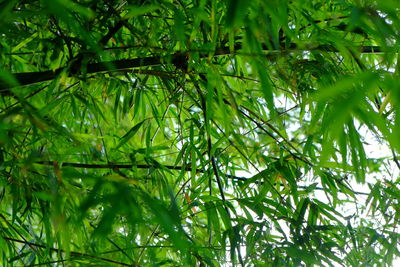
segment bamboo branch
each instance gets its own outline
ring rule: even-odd
[[[97,169],[131,169],[135,165],[129,164],[114,163],[106,164],[87,164],[81,163],[63,162],[60,167],[68,167],[66,166],[78,168]],[[171,170],[182,170],[190,172],[193,170],[190,166],[182,166],[162,165],[162,167]],[[247,181],[249,178],[238,176],[227,174],[222,174],[227,178],[240,181]],[[158,166],[142,164],[139,164],[134,167],[141,169],[160,168]],[[36,164],[52,166],[54,165],[54,161],[40,161],[34,163]],[[352,193],[362,195],[369,195],[369,193],[364,192],[352,191]],[[201,169],[196,169],[197,172],[206,174],[207,170]],[[307,189],[308,186],[297,185],[298,188]],[[325,188],[317,187],[314,189],[318,190],[325,191]],[[257,180],[255,183],[258,184]]]
[[[91,74],[109,71],[119,71],[141,67],[158,66],[164,63],[169,63],[168,60],[172,63],[181,59],[185,52],[176,52],[176,53],[169,55],[136,58],[101,62],[88,64],[86,67],[86,73]],[[67,67],[63,67],[54,71],[46,70],[48,71],[13,73],[14,77],[20,86],[22,86],[36,83],[55,79],[60,73],[67,70]],[[272,49],[264,45],[263,48],[264,51],[275,52],[282,53],[280,52],[301,51],[318,50],[328,52],[339,52],[339,50],[332,46],[328,45],[322,45],[315,47],[300,47],[293,43],[283,50],[278,50]],[[353,48],[361,53],[382,53],[383,51],[380,46],[361,46]],[[0,80],[0,94],[4,95],[8,95],[9,93],[8,89],[16,86]],[[230,50],[227,46],[216,50],[213,56],[232,55],[236,53]],[[208,57],[211,51],[205,52],[200,55],[200,57]],[[240,43],[235,46],[235,51],[242,49],[242,45]],[[66,71],[67,75],[72,76],[74,73]]]
[[[140,164],[136,165],[128,164],[113,163],[105,164],[89,164],[79,163],[63,162],[60,167],[68,167],[66,166],[79,168],[96,169],[132,169],[133,166],[139,169],[160,168],[154,165]],[[180,166],[166,165],[162,165],[162,167],[171,170],[183,170],[191,172],[192,168],[189,166]],[[228,178],[243,181],[247,180],[247,178],[228,174],[223,175]],[[34,163],[36,164],[53,166],[54,161],[39,161]],[[202,173],[206,173],[206,170],[202,169],[196,169],[197,172]]]
[[[31,247],[36,247],[46,249],[48,249],[53,252],[62,253],[67,253],[62,249],[53,248],[51,247],[49,248],[44,245],[38,244],[31,242],[17,239],[5,236],[2,236],[3,239],[9,241],[17,243],[21,243],[27,245]],[[92,255],[80,252],[72,251],[69,253],[73,256],[90,258],[95,259],[106,262],[111,263],[122,266],[131,266],[133,265],[121,262],[120,262],[110,259]]]

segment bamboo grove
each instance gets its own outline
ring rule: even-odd
[[[399,257],[400,181],[398,177],[400,166],[397,156],[400,151],[399,12],[400,6],[397,1],[341,0],[254,1],[182,0],[9,0],[0,2],[0,266],[391,266]]]

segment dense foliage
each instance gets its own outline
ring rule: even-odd
[[[228,1],[206,0],[3,0],[0,5],[0,266],[233,266],[296,266],[303,265],[386,266],[399,256],[400,189],[398,176],[400,144],[400,90],[398,61],[400,18],[398,1],[338,0],[280,0]]]

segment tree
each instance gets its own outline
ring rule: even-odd
[[[389,266],[399,254],[399,187],[397,154],[400,150],[400,104],[398,59],[400,22],[398,1],[340,1],[296,1],[126,0],[34,0],[28,1],[2,1],[0,11],[0,84],[1,234],[0,241],[2,266],[119,266],[299,266],[304,265]],[[386,154],[369,154],[371,144],[380,144]]]

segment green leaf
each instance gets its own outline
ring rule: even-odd
[[[226,15],[227,13],[226,22],[226,26],[229,28],[233,28],[234,26],[241,25],[244,18],[247,12],[247,10],[248,2],[239,0],[229,0]]]
[[[134,17],[143,15],[149,13],[150,13],[160,8],[159,6],[155,5],[137,6],[132,5],[128,6],[128,11],[124,17],[124,19],[129,19]]]
[[[128,142],[139,130],[141,126],[142,126],[145,121],[145,120],[142,121],[132,127],[125,135],[120,138],[120,142],[118,144],[115,149],[117,149]]]

